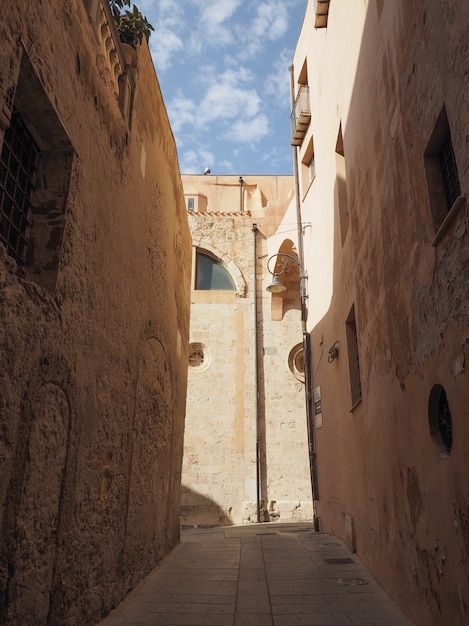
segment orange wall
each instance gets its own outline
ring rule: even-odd
[[[309,279],[309,326],[312,336],[314,387],[321,386],[323,426],[316,429],[319,482],[318,510],[323,530],[346,538],[415,623],[434,626],[461,625],[469,622],[466,599],[469,595],[468,546],[469,495],[466,477],[469,432],[467,359],[469,355],[469,313],[467,293],[469,257],[469,222],[467,204],[463,200],[447,229],[436,243],[423,155],[442,106],[446,106],[463,195],[469,190],[469,167],[466,138],[469,119],[467,97],[469,7],[464,1],[443,6],[435,0],[354,3],[336,0],[330,4],[327,29],[313,30],[313,5],[310,1],[294,60],[296,81],[306,58],[311,98],[311,124],[304,142],[314,136],[317,178],[302,196],[302,220],[312,222],[311,234],[305,234],[305,255]],[[453,421],[453,446],[447,459],[438,454],[430,433],[428,403],[433,384],[445,387]],[[355,309],[362,394],[362,399],[352,412],[346,321],[353,304]],[[349,226],[343,245],[339,212],[336,145],[340,123],[343,131]],[[329,347],[338,339],[339,357],[330,364],[327,359]],[[299,149],[300,163],[305,144]]]
[[[97,25],[90,23],[82,1],[46,3],[31,12],[31,3],[3,1],[0,28],[0,109],[7,89],[14,82],[22,47],[75,153],[63,218],[65,227],[62,246],[57,248],[58,270],[56,283],[47,289],[16,265],[0,244],[1,325],[0,366],[2,386],[0,448],[0,596],[0,622],[8,624],[93,623],[112,608],[178,541],[180,484],[187,370],[191,249],[175,145],[147,45],[139,50],[132,124],[127,124],[121,112],[98,44]]]

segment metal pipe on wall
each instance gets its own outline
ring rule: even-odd
[[[310,336],[307,330],[307,312],[306,301],[308,297],[306,290],[306,276],[304,261],[303,232],[300,197],[298,159],[298,150],[296,146],[292,145],[296,207],[298,251],[300,274],[300,289],[301,317],[305,371],[305,397],[309,455],[313,513],[315,530],[319,530],[319,518],[317,517],[315,501],[319,498],[316,458],[313,402],[311,384],[311,347]],[[294,68],[293,64],[289,66],[290,78],[291,109],[293,112],[295,103],[294,84]]]
[[[257,233],[258,231],[257,224],[252,224],[253,240],[253,296],[254,318],[254,353],[255,375],[254,379],[255,403],[256,447],[256,486],[257,522],[261,523],[261,471],[260,438],[259,408],[258,353],[258,322],[257,299]]]

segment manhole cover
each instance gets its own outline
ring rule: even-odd
[[[325,542],[327,543],[322,543],[318,545],[321,547],[341,547],[342,544],[341,544],[337,542]]]
[[[364,585],[369,583],[369,581],[361,578],[339,578],[338,581],[341,584],[349,586],[353,586]]]
[[[328,564],[334,565],[337,564],[345,564],[354,563],[353,559],[349,558],[324,558],[323,560]]]

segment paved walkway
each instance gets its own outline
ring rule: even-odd
[[[310,523],[271,524],[184,530],[181,534],[181,544],[132,591],[122,603],[101,622],[99,626],[176,625],[207,626],[302,626],[342,625],[413,626],[374,580],[355,554],[351,553],[339,540],[323,533],[315,533]]]

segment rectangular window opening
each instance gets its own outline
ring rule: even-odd
[[[349,221],[348,200],[346,178],[345,156],[343,143],[342,128],[340,123],[335,151],[336,161],[336,190],[335,199],[338,208],[341,242],[343,247],[349,228]]]
[[[457,198],[461,195],[461,191],[456,163],[450,132],[448,133],[438,154],[438,159],[441,169],[446,202],[449,211]]]
[[[315,178],[316,174],[315,156],[314,147],[314,142],[313,137],[311,137],[308,144],[301,162],[302,162],[301,173],[303,193],[304,197],[311,184]]]
[[[347,318],[346,323],[346,334],[349,366],[349,370],[352,410],[361,401],[362,397],[359,358],[357,333],[355,315],[354,305],[353,305]]]
[[[448,223],[453,217],[453,207],[458,206],[458,201],[461,197],[461,189],[457,165],[446,109],[444,106],[439,115],[424,154],[424,162],[427,181],[429,200],[437,240],[440,235],[440,230],[446,230]]]
[[[17,82],[12,107],[12,114],[5,131],[0,153],[0,244],[5,246],[7,252],[16,262],[24,267],[27,277],[50,291],[55,290],[63,232],[65,224],[65,214],[74,156],[73,147],[25,51],[22,51]]]

